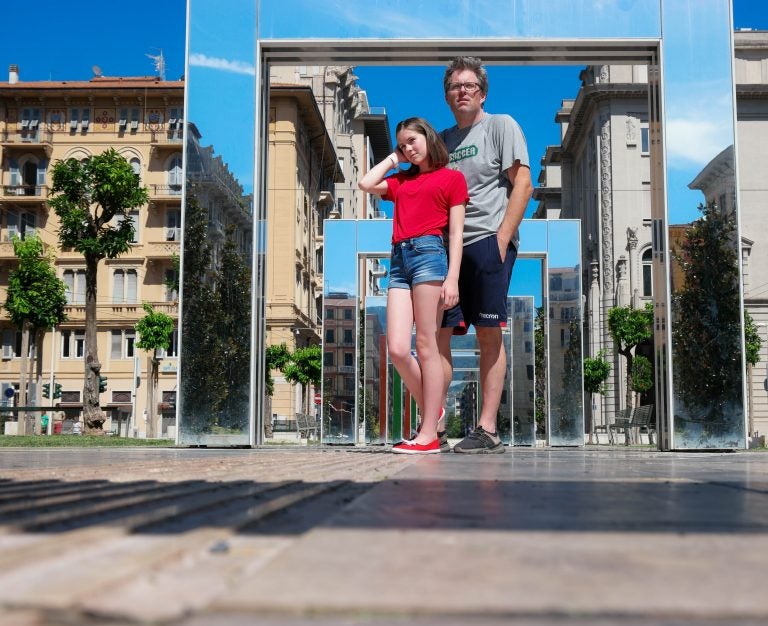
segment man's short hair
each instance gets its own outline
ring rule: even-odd
[[[445,93],[448,92],[453,73],[457,71],[468,70],[475,73],[481,92],[486,96],[488,92],[488,79],[487,72],[482,63],[481,59],[477,57],[465,56],[460,56],[453,59],[446,69],[443,80]]]

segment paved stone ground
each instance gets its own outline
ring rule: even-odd
[[[230,450],[128,449],[0,449],[0,626],[161,624],[193,626],[413,624],[417,626],[575,625],[747,625],[768,623],[765,581],[768,568],[768,453],[661,453],[622,448],[597,450],[519,449],[484,458],[452,454],[413,458],[359,449]]]

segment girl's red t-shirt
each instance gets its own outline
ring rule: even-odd
[[[386,178],[388,189],[383,199],[393,201],[395,205],[394,214],[392,244],[411,238],[427,235],[443,235],[448,224],[449,209],[454,206],[467,203],[469,199],[466,181],[463,174],[458,171],[443,167],[433,171],[411,175],[406,172],[401,172]]]

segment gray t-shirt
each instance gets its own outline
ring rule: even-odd
[[[504,114],[484,114],[480,121],[468,128],[460,129],[456,126],[444,130],[440,134],[448,149],[450,156],[449,167],[461,171],[466,177],[470,201],[466,209],[463,242],[467,245],[496,233],[504,217],[512,185],[506,172],[518,160],[522,166],[530,167],[526,141],[520,126],[511,116]],[[517,232],[513,238],[513,243],[517,248],[519,239]]]

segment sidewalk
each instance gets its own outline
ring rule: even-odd
[[[328,450],[0,449],[0,625],[160,624],[193,626],[410,624],[423,625],[593,625],[764,624],[768,619],[765,577],[768,567],[768,453],[661,453],[620,447],[611,449],[513,449],[502,455],[476,457],[454,454],[406,457],[362,449]]]

